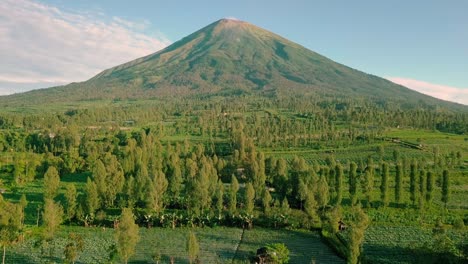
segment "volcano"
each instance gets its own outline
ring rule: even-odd
[[[254,95],[270,97],[300,95],[298,96],[315,95],[342,98],[358,98],[380,103],[394,103],[408,106],[421,104],[428,105],[441,105],[458,108],[463,106],[443,101],[424,95],[382,78],[364,73],[333,61],[302,46],[266,30],[246,22],[228,19],[221,19],[195,32],[160,51],[115,67],[105,70],[89,80],[83,82],[29,92],[0,98],[0,104],[27,103],[31,104],[108,99],[141,99],[200,95],[211,96],[215,95],[227,96]]]

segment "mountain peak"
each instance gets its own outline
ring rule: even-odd
[[[56,89],[66,90],[69,95],[69,100],[78,100],[98,98],[145,98],[149,97],[200,94],[212,95],[221,94],[257,94],[269,96],[320,94],[332,97],[347,97],[368,98],[379,102],[386,101],[403,102],[416,105],[421,101],[431,105],[441,102],[385,80],[344,66],[269,31],[238,19],[223,18],[178,41],[158,52],[106,70],[85,82]]]
[[[219,22],[228,23],[226,22],[239,23],[247,23],[243,21],[234,17],[225,17],[227,18],[223,18],[217,21]]]
[[[252,27],[256,27],[251,24],[247,22],[234,18],[223,18],[219,20],[212,24],[213,25],[215,30],[234,29],[246,29]]]

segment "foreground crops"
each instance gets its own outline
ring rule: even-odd
[[[244,234],[242,229],[232,228],[196,228],[195,232],[200,243],[202,263],[226,263],[247,261],[249,257],[260,247],[268,243],[285,243],[290,251],[290,263],[309,263],[314,260],[318,263],[345,263],[342,259],[338,258],[320,239],[319,235],[315,232],[260,229],[246,230]],[[136,254],[130,259],[130,263],[152,263],[152,255],[160,254],[162,263],[168,263],[170,257],[175,257],[175,263],[188,263],[186,249],[186,240],[189,228],[169,229],[153,228],[140,230],[141,239],[137,246]],[[67,232],[77,232],[83,236],[86,244],[84,252],[78,257],[78,263],[102,263],[107,262],[110,248],[114,242],[113,229],[91,228],[70,228],[64,227],[51,250],[54,260],[59,263],[64,262],[63,250],[66,243],[65,237]],[[6,263],[42,263],[44,259],[40,249],[34,247],[35,239],[29,239],[24,243],[16,245],[7,256]]]

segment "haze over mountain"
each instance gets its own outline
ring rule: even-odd
[[[106,99],[127,99],[150,98],[165,96],[180,96],[203,95],[207,96],[222,95],[258,94],[263,96],[302,95],[317,94],[324,96],[346,98],[364,98],[380,103],[396,103],[402,105],[437,105],[453,108],[467,109],[465,107],[430,97],[378,77],[364,73],[340,64],[275,34],[243,21],[227,19],[221,19],[188,36],[158,52],[106,70],[87,81],[64,86],[32,91],[0,98],[0,104],[13,106],[18,103],[29,104]]]

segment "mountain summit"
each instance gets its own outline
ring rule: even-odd
[[[87,81],[8,97],[10,101],[18,100],[31,102],[72,101],[124,98],[151,98],[163,96],[220,95],[258,94],[264,96],[275,96],[295,94],[305,95],[314,93],[326,96],[350,98],[354,97],[365,98],[378,102],[396,102],[407,105],[422,103],[431,105],[448,104],[442,101],[416,92],[381,78],[361,72],[340,64],[273,33],[246,22],[230,19],[221,19],[155,53],[106,70]]]

